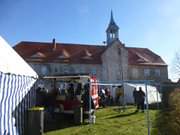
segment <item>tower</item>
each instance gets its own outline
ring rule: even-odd
[[[118,39],[119,37],[119,31],[118,33],[119,28],[117,24],[116,26],[116,24],[113,17],[113,13],[111,10],[111,16],[109,24],[107,29],[106,30],[107,40],[106,38],[107,42],[106,40],[108,46],[112,41],[113,41]]]

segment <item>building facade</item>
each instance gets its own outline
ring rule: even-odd
[[[110,20],[108,27],[106,31],[107,36],[106,45],[88,45],[78,44],[60,43],[56,43],[55,39],[51,42],[47,43],[43,42],[31,42],[25,41],[21,42],[14,46],[14,48],[32,67],[40,76],[70,74],[83,74],[96,75],[99,81],[113,82],[117,82],[121,80],[145,80],[145,79],[158,81],[159,82],[163,82],[168,80],[168,76],[167,65],[162,59],[162,58],[147,48],[138,48],[128,47],[119,40],[119,28],[114,20],[112,12]]]

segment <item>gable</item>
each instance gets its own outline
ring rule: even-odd
[[[124,48],[124,44],[123,44],[118,40],[114,40],[111,44],[107,45],[105,49],[104,50],[103,54],[107,52],[105,51],[109,51],[107,50],[114,48],[121,50],[119,49]]]

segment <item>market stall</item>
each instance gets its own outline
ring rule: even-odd
[[[52,108],[50,109],[52,113],[57,113],[74,114],[77,110],[77,108],[79,108],[79,112],[81,112],[80,108],[82,108],[83,115],[84,114],[88,114],[90,120],[91,118],[91,116],[96,108],[98,108],[99,104],[98,103],[98,86],[95,84],[97,80],[96,79],[95,77],[91,77],[87,75],[60,75],[58,76],[44,76],[42,80],[47,80],[45,81],[46,83],[48,79],[51,84],[52,84],[52,88],[53,89],[49,90],[48,89],[49,103],[46,103],[47,107],[48,108]],[[44,87],[46,87],[45,84]]]

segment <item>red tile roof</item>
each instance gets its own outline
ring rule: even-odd
[[[163,61],[161,57],[150,50],[146,48],[140,48],[126,47],[128,51],[128,57],[129,65],[145,65],[143,66],[147,65],[156,66],[156,65],[161,66],[167,66],[167,64]]]
[[[26,61],[31,62],[40,62],[44,63],[49,62],[54,62],[71,63],[75,63],[94,64],[101,64],[101,55],[103,52],[105,48],[105,46],[92,45],[74,44],[60,43],[56,43],[56,50],[53,50],[53,45],[52,43],[32,42],[21,42],[14,47],[14,48]]]
[[[101,54],[106,50],[107,46],[99,45],[90,45],[78,44],[60,43],[56,43],[56,48],[57,49],[53,50],[53,45],[52,43],[34,42],[23,42],[25,41],[18,43],[14,48],[26,61],[30,62],[34,62],[47,63],[47,62],[51,63],[55,62],[66,63],[89,64],[100,64],[102,63],[101,58]],[[129,65],[150,65],[154,66],[155,65],[162,66],[166,66],[166,64],[161,58],[161,57],[146,48],[136,48],[126,47],[128,51],[128,55]]]

